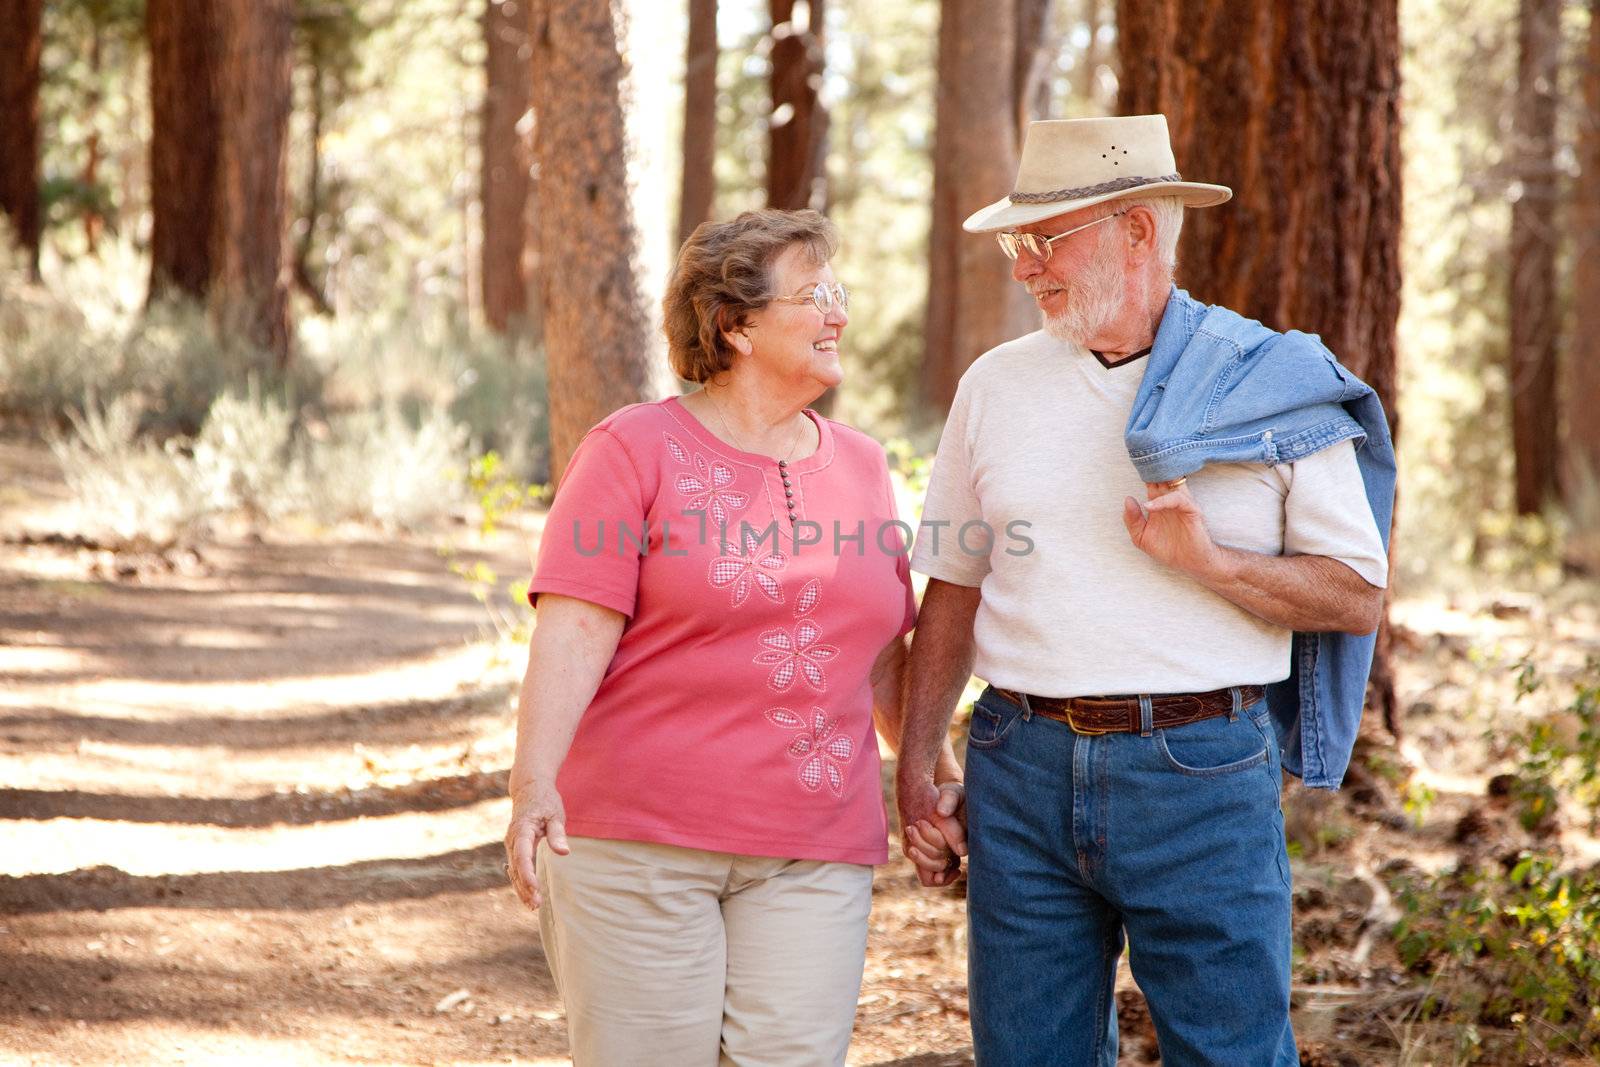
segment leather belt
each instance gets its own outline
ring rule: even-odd
[[[995,693],[1035,714],[1066,723],[1076,733],[1089,736],[1121,732],[1141,733],[1141,698],[1137,696],[1107,696],[1052,698],[1027,695],[995,687]],[[1225,688],[1203,693],[1151,695],[1152,729],[1167,729],[1233,713],[1236,707],[1243,709],[1262,699],[1265,691],[1260,685]]]

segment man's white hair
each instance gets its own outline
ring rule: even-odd
[[[1157,250],[1159,261],[1169,276],[1175,271],[1177,248],[1183,222],[1183,201],[1176,197],[1155,197],[1130,198],[1122,202],[1123,210],[1140,205],[1152,211],[1155,222]]]

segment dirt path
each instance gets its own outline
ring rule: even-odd
[[[167,563],[109,555],[63,537],[65,509],[47,452],[0,441],[0,1064],[448,1064],[565,1062],[565,1026],[533,921],[504,886],[500,868],[514,670],[483,637],[483,612],[437,552],[442,536],[235,534]],[[1396,1025],[1417,999],[1384,936],[1394,915],[1380,876],[1391,860],[1438,868],[1462,855],[1459,826],[1482,807],[1485,781],[1498,768],[1484,731],[1503,727],[1516,659],[1532,649],[1571,667],[1600,649],[1600,599],[1589,589],[1559,601],[1411,601],[1396,606],[1405,650],[1399,678],[1409,737],[1400,752],[1436,797],[1417,827],[1367,773],[1336,799],[1292,790],[1285,803],[1296,874],[1296,1026],[1308,1065],[1342,1067],[1401,1062]],[[924,893],[900,860],[880,869],[851,1063],[929,1067],[970,1064],[960,890]],[[525,570],[530,529],[474,544],[459,527],[452,540],[505,575]],[[1148,1013],[1122,976],[1123,1064],[1155,1062]],[[1503,817],[1477,848],[1507,849]],[[1596,841],[1575,834],[1568,854],[1600,856]],[[1420,1035],[1447,1050],[1449,1034]]]
[[[565,1026],[532,919],[503,885],[499,842],[508,808],[503,793],[512,740],[512,670],[483,638],[481,609],[436,551],[442,537],[236,537],[176,557],[176,566],[112,556],[63,538],[63,504],[45,452],[0,444],[0,831],[0,1062],[50,1064],[565,1063]],[[855,1062],[968,1063],[959,897],[922,895],[903,863],[881,871]],[[516,533],[470,550],[506,575],[526,569],[526,546]]]

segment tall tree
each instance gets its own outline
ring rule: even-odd
[[[638,232],[628,191],[622,98],[628,71],[618,45],[622,0],[533,0],[533,104],[538,117],[534,156],[539,170],[538,240],[544,262],[564,269],[539,271],[544,316],[549,405],[551,475],[558,479],[581,438],[595,423],[621,406],[646,399],[652,391],[654,354],[648,310],[637,283]]]
[[[287,131],[291,100],[292,44],[292,0],[218,0],[216,11],[220,30],[216,85],[219,125],[211,300],[219,323],[225,330],[238,331],[272,355],[280,369],[290,360],[287,240]]]
[[[933,153],[933,196],[923,381],[929,407],[941,416],[953,399],[959,378],[968,365],[988,348],[1033,329],[1038,319],[1024,290],[1010,279],[1009,265],[988,235],[964,234],[960,225],[965,216],[1012,187],[1018,159],[1018,117],[1024,105],[1017,94],[1029,84],[1012,66],[1021,58],[1032,63],[1030,50],[1018,47],[1017,4],[992,5],[982,0],[943,0],[938,43],[936,125]]]
[[[1051,32],[1052,0],[1015,0],[1016,17],[1012,66],[1013,94],[1017,110],[1017,127],[1019,148],[1029,121],[1046,117],[1049,110],[1050,89],[1048,76],[1056,45]]]
[[[1180,246],[1179,281],[1200,297],[1278,327],[1316,331],[1340,360],[1377,390],[1394,426],[1397,394],[1396,331],[1400,294],[1399,34],[1397,0],[1326,0],[1317,4],[1280,4],[1270,0],[1119,0],[1117,12],[1121,73],[1119,108],[1125,114],[1162,112],[1167,116],[1178,163],[1184,174],[1232,186],[1236,198],[1223,208],[1188,213]],[[1396,727],[1387,623],[1380,632],[1373,678],[1385,724]]]
[[[1560,51],[1560,0],[1520,0],[1518,72],[1510,153],[1517,194],[1512,205],[1510,260],[1509,341],[1513,444],[1517,511],[1522,514],[1538,513],[1557,493],[1556,371],[1558,324],[1556,289],[1556,98]]]
[[[717,30],[718,0],[689,0],[689,23],[686,55],[681,188],[677,243],[680,247],[698,225],[712,217],[715,192],[714,177],[718,48]]]
[[[38,276],[42,224],[39,189],[40,131],[39,93],[41,78],[42,20],[42,0],[0,0],[0,212],[7,216],[14,238],[26,253],[31,273]]]
[[[486,0],[482,24],[487,45],[486,84],[481,130],[482,264],[482,298],[486,320],[495,331],[504,333],[516,322],[524,322],[528,312],[528,214],[532,188],[531,165],[532,114],[531,109],[531,47],[528,37],[529,0]]]
[[[770,90],[772,111],[770,121],[767,184],[767,206],[781,209],[826,208],[825,156],[828,116],[818,97],[824,68],[824,0],[768,0],[772,29]]]
[[[200,299],[208,292],[211,275],[219,120],[216,83],[218,23],[214,0],[146,0],[146,31],[150,53],[152,131],[150,145],[152,233],[150,295],[153,300],[177,291]]]
[[[1600,0],[1591,0],[1587,55],[1580,74],[1582,98],[1578,135],[1579,172],[1573,208],[1575,328],[1568,350],[1567,379],[1562,394],[1566,403],[1566,497],[1573,510],[1573,518],[1594,542],[1594,558],[1588,564],[1600,570],[1600,301],[1593,298],[1600,293]]]

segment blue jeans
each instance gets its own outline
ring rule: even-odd
[[[1279,797],[1279,755],[1264,701],[1224,716],[1167,730],[1084,736],[1063,723],[1032,714],[990,688],[974,707],[966,765],[969,860],[969,989],[976,1061],[981,1067],[1116,1066],[1117,1044],[1114,978],[1126,935],[1133,976],[1147,998],[1165,1067],[1295,1067],[1299,1062],[1290,1022],[1291,892]]]

